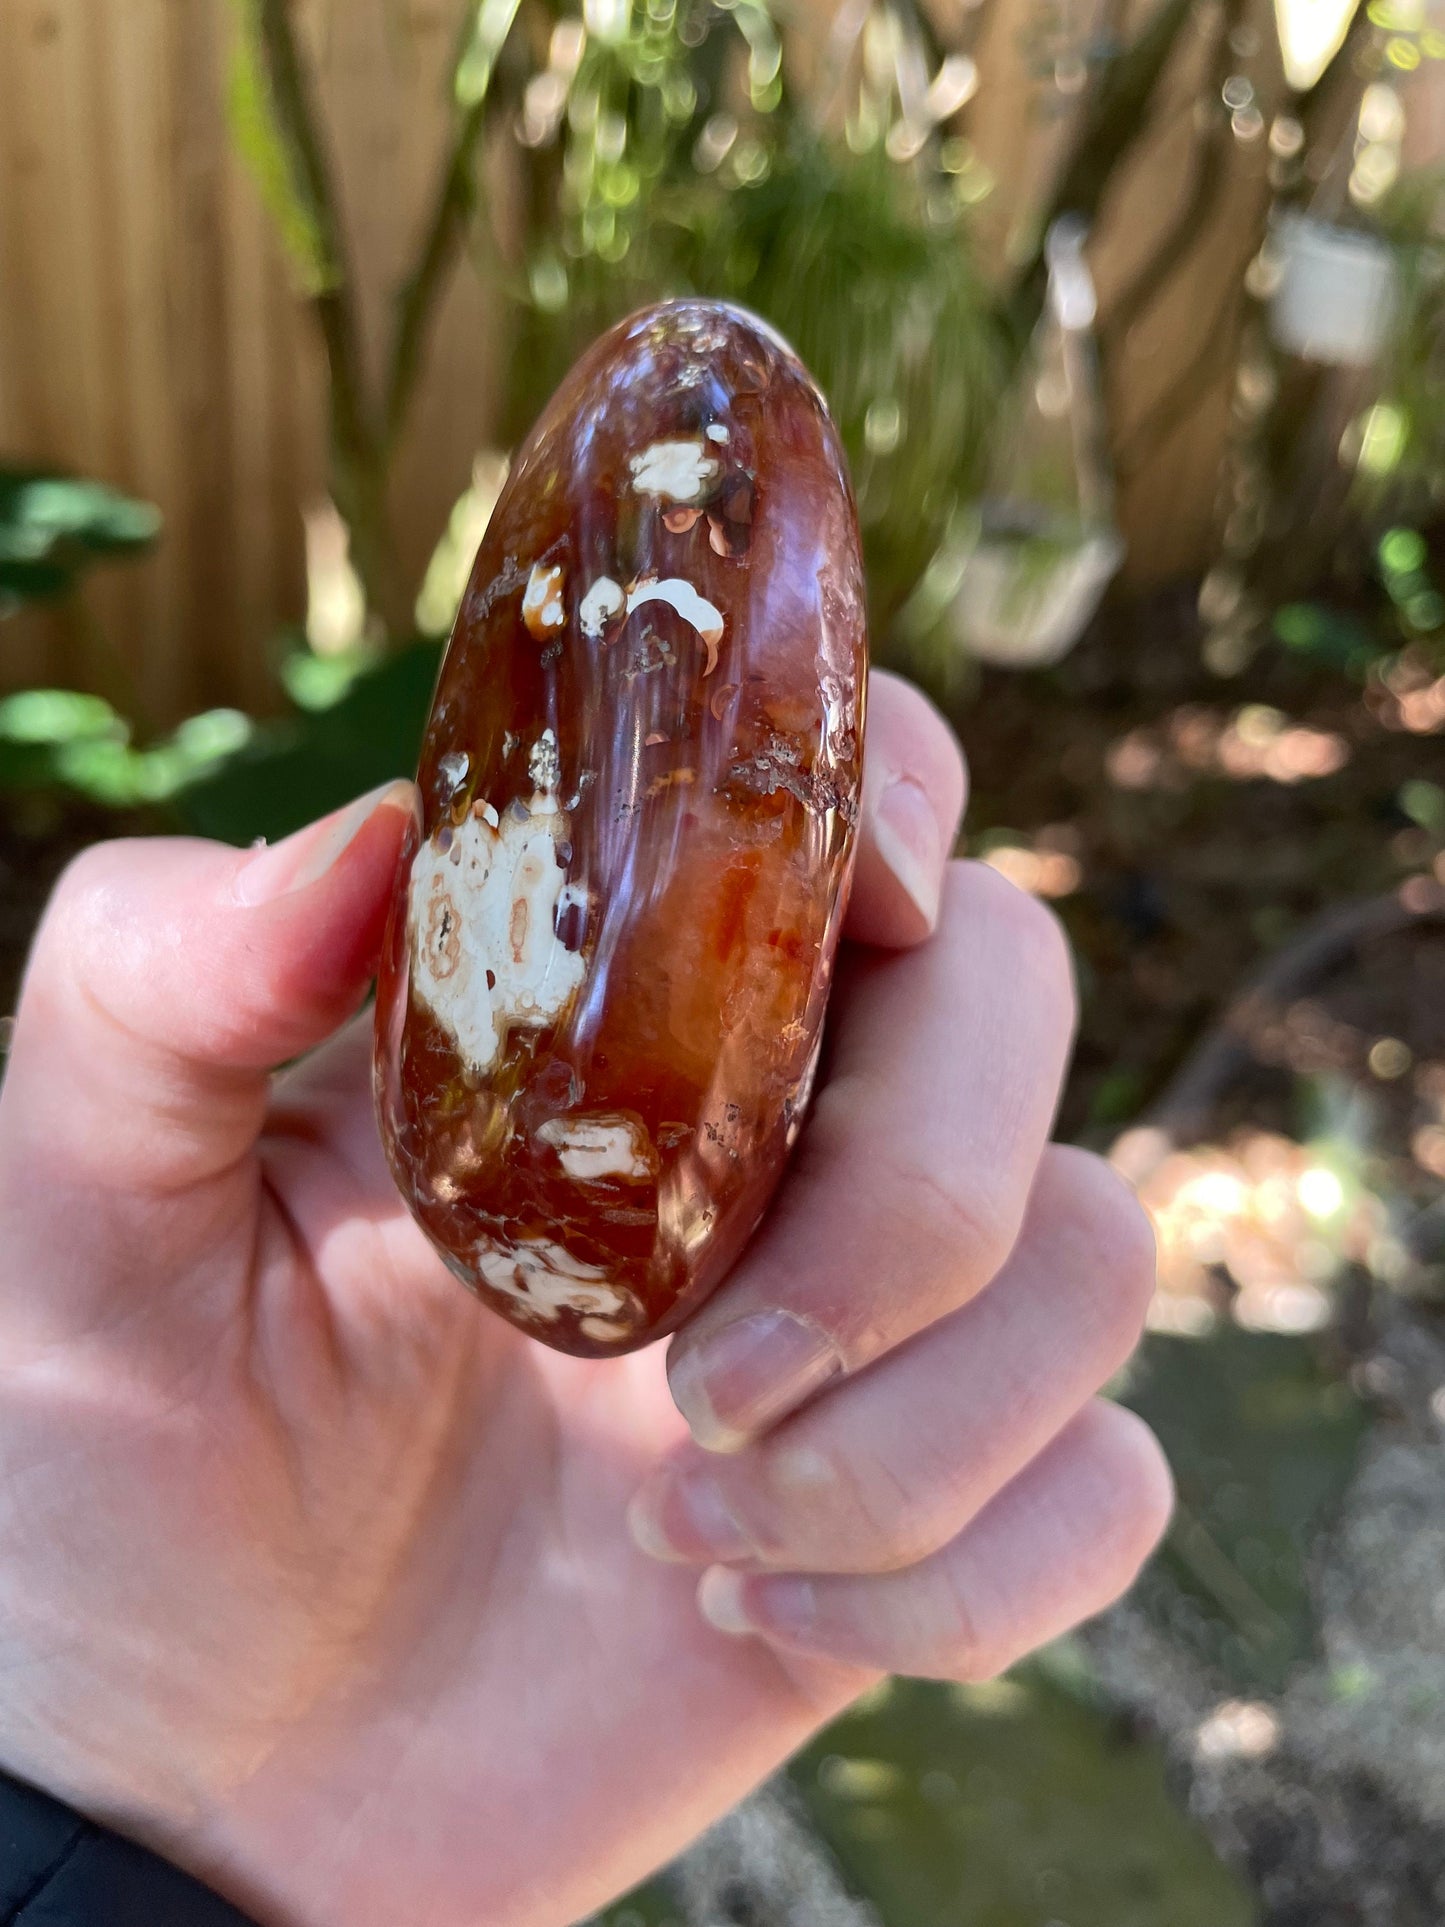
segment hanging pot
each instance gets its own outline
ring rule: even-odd
[[[954,634],[972,657],[992,665],[1019,668],[1048,666],[1061,660],[1084,633],[1124,555],[1124,544],[1113,528],[1060,519],[1043,520],[986,513],[976,542],[965,563],[951,612]]]
[[[1279,223],[1280,279],[1271,304],[1270,325],[1273,338],[1282,349],[1301,358],[1330,366],[1359,368],[1374,365],[1386,345],[1396,306],[1397,272],[1393,251],[1383,238],[1307,215],[1291,214]]]
[[[1000,429],[998,462],[984,491],[949,612],[953,636],[967,654],[990,664],[1023,668],[1055,664],[1081,639],[1125,553],[1114,523],[1113,492],[1093,331],[1096,312],[1095,290],[1085,255],[1086,232],[1081,222],[1068,216],[1055,223],[1047,239],[1048,300]]]

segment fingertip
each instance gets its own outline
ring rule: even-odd
[[[246,853],[226,888],[231,903],[247,913],[256,950],[269,955],[281,981],[273,986],[274,1001],[306,1015],[307,1028],[322,1036],[348,1013],[375,970],[398,868],[419,822],[418,794],[414,783],[399,780],[382,786],[275,845]]]
[[[419,798],[415,783],[397,778],[296,832],[274,846],[262,844],[245,856],[231,878],[235,902],[252,909],[291,896],[327,879],[362,852],[378,862],[390,848],[393,860],[408,826],[418,818]]]
[[[948,723],[917,687],[885,672],[875,672],[870,682],[870,712],[857,861],[847,932],[853,940],[888,948],[910,947],[929,937],[937,922],[944,870],[957,836],[965,799],[966,775],[962,752]]]
[[[697,1587],[697,1605],[703,1619],[716,1630],[733,1637],[755,1636],[805,1646],[818,1618],[817,1588],[810,1577],[795,1574],[763,1575],[746,1573],[725,1565],[713,1565],[704,1571]]]

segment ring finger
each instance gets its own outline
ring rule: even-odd
[[[686,1443],[648,1480],[631,1507],[633,1534],[655,1556],[705,1564],[719,1561],[808,1572],[878,1572],[907,1566],[941,1548],[1050,1442],[1123,1363],[1139,1337],[1153,1282],[1153,1237],[1134,1195],[1103,1161],[1071,1147],[1050,1147],[1040,1167],[1019,1244],[997,1279],[972,1302],[812,1404],[743,1452],[724,1459]]]
[[[761,1635],[776,1647],[871,1671],[972,1681],[992,1677],[1032,1650],[1102,1610],[1129,1588],[1166,1526],[1173,1497],[1168,1468],[1152,1432],[1130,1412],[1100,1400],[1091,1405],[951,1543],[927,1559],[900,1572],[872,1576],[751,1574],[721,1565],[708,1569],[699,1587],[703,1615],[723,1633]]]

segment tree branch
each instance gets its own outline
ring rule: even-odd
[[[382,430],[388,447],[395,444],[421,369],[423,345],[435,302],[459,250],[475,203],[474,170],[476,151],[488,118],[485,98],[466,109],[444,167],[428,227],[415,267],[398,292],[396,329],[390,360]]]
[[[1094,88],[1084,113],[1082,126],[1039,227],[1037,245],[1016,286],[1014,299],[1025,339],[1042,309],[1047,278],[1042,243],[1053,222],[1064,214],[1077,214],[1092,226],[1121,161],[1140,136],[1148,120],[1147,107],[1195,5],[1195,0],[1163,0],[1137,41],[1113,61]]]
[[[319,271],[311,302],[328,363],[333,497],[351,535],[351,556],[369,605],[392,635],[405,634],[410,626],[410,609],[400,581],[386,503],[386,464],[368,403],[354,299],[354,284],[309,84],[292,28],[291,0],[254,0],[254,17],[274,128],[284,148],[290,184],[315,240]]]
[[[421,368],[426,335],[437,300],[461,248],[476,202],[476,155],[489,120],[493,94],[492,82],[519,11],[521,0],[513,0],[501,7],[482,52],[484,63],[481,80],[462,113],[434,195],[432,211],[415,267],[398,291],[396,326],[388,367],[382,433],[389,449],[400,432]],[[472,38],[481,31],[481,15],[471,30]]]
[[[334,412],[344,420],[346,439],[359,445],[367,439],[363,373],[347,253],[336,211],[336,200],[317,129],[309,88],[292,29],[288,0],[256,0],[255,18],[275,129],[285,150],[291,184],[319,248],[321,276],[312,300],[327,356]]]
[[[1238,347],[1237,333],[1232,325],[1245,294],[1238,278],[1233,276],[1226,284],[1225,294],[1202,337],[1200,347],[1172,384],[1161,393],[1115,452],[1114,463],[1119,482],[1127,482],[1137,476],[1146,461],[1198,408],[1216,380],[1226,371]]]
[[[1229,136],[1217,104],[1218,94],[1228,76],[1231,54],[1229,37],[1244,13],[1243,0],[1231,0],[1222,14],[1210,65],[1211,91],[1216,98],[1216,120],[1205,135],[1190,188],[1170,228],[1153,253],[1116,297],[1099,324],[1100,337],[1112,347],[1123,345],[1132,326],[1146,312],[1190,250],[1214,205],[1224,178]]]

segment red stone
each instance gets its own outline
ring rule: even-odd
[[[762,322],[719,304],[686,300],[643,311],[604,336],[571,371],[520,452],[482,543],[440,676],[419,768],[425,822],[402,867],[381,972],[377,1012],[377,1096],[386,1149],[404,1198],[453,1271],[496,1309],[555,1347],[589,1356],[625,1352],[674,1327],[726,1275],[766,1208],[806,1109],[851,863],[860,781],[867,640],[856,519],[841,446],[817,389],[793,354]]]

